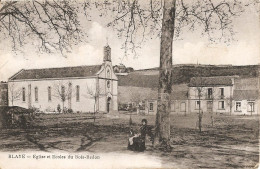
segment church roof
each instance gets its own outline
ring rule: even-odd
[[[11,80],[30,79],[37,79],[56,78],[76,77],[82,77],[95,76],[98,71],[100,70],[102,65],[93,65],[89,66],[85,66],[69,67],[54,68],[34,69],[23,69],[8,79]]]

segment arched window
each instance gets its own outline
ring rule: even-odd
[[[72,96],[72,83],[70,81],[68,85],[69,86],[68,93],[68,100],[70,100]]]
[[[111,70],[107,69],[107,78],[111,78],[110,75],[110,71]]]
[[[22,91],[22,101],[25,101],[26,100],[25,93],[25,88],[23,86]]]
[[[76,87],[76,101],[80,101],[80,86],[78,84]]]
[[[64,102],[66,100],[65,91],[65,87],[63,86],[61,86],[61,100]]]
[[[49,85],[48,90],[48,101],[51,101],[51,87]]]
[[[37,103],[38,99],[38,87],[35,87],[35,100]]]
[[[108,79],[107,84],[107,88],[110,88],[110,81]]]

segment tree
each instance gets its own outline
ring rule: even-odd
[[[32,42],[38,46],[39,51],[50,53],[54,51],[58,51],[64,56],[64,51],[68,51],[73,44],[80,42],[80,36],[82,36],[80,29],[79,19],[78,15],[79,7],[76,0],[68,1],[67,0],[57,1],[53,0],[49,1],[34,0],[34,1],[15,1],[0,1],[1,4],[0,9],[0,31],[3,36],[11,38],[12,42],[12,47],[14,51],[20,50],[27,44]]]
[[[195,82],[199,82],[195,85],[195,88],[194,88],[198,98],[198,101],[199,105],[198,103],[199,108],[198,111],[199,109],[198,118],[198,125],[200,133],[202,130],[202,122],[203,110],[201,108],[201,102],[203,95],[204,97],[205,90],[204,85],[202,79],[202,77],[200,76],[198,81]]]
[[[10,98],[9,96],[10,100],[11,98],[12,107],[14,102],[14,101],[19,100],[21,99],[22,93],[23,93],[22,88],[18,88],[15,84],[16,83],[11,82],[13,83],[9,83],[8,87],[9,93]]]
[[[70,110],[71,106],[71,99],[74,95],[74,93],[72,89],[72,83],[70,82],[65,82],[61,80],[60,81],[54,82],[53,86],[54,92],[52,93],[52,97],[53,96],[62,102],[62,112],[65,112],[65,101],[69,100],[68,101],[68,106]]]
[[[229,106],[230,112],[230,116],[232,113],[232,109],[235,104],[233,96],[229,96],[231,97],[227,97],[225,98],[227,105]]]
[[[171,1],[164,1],[163,11],[162,30],[161,38],[160,55],[160,66],[159,77],[158,100],[158,105],[156,117],[155,140],[154,142],[156,146],[160,143],[163,149],[169,150],[171,149],[170,140],[170,120],[169,115],[171,110],[171,106],[170,97],[172,85],[172,47],[174,31],[175,16],[176,6],[176,0]]]
[[[133,106],[135,106],[137,113],[138,114],[140,113],[139,106],[139,105],[142,100],[142,98],[140,92],[139,93],[137,89],[135,90],[130,93],[129,94],[132,107],[131,105],[132,109],[131,107],[131,114],[134,108]]]
[[[151,27],[149,32],[153,32],[154,30],[159,29],[159,36],[161,37],[160,58],[160,69],[158,95],[158,108],[156,117],[155,144],[166,150],[170,149],[170,120],[169,116],[170,110],[170,101],[169,97],[171,93],[172,81],[172,46],[174,38],[178,38],[181,32],[184,32],[185,27],[190,31],[194,30],[198,27],[202,28],[202,35],[206,34],[209,38],[210,41],[226,39],[224,42],[228,42],[232,40],[234,34],[232,22],[232,17],[237,16],[243,12],[242,3],[236,0],[232,1],[214,1],[210,0],[208,1],[190,1],[185,2],[182,0],[174,0],[156,1],[151,0],[148,8],[143,8],[138,0],[131,1],[124,1],[119,3],[125,8],[119,8],[117,18],[110,24],[118,26],[118,22],[122,21],[124,28],[118,29],[120,33],[125,32],[126,41],[125,42],[125,50],[129,49],[128,44],[132,45],[130,48],[133,52],[136,47],[134,41],[134,37],[138,32],[138,28],[143,28],[143,38],[145,34],[150,21],[154,22]],[[161,11],[164,14],[161,21]],[[159,28],[155,25],[158,24]],[[128,16],[125,20],[124,18]]]
[[[250,107],[250,111],[251,117],[253,115],[254,107],[254,102],[248,102],[248,106]]]
[[[0,10],[0,20],[1,24],[0,31],[5,30],[7,36],[13,39],[13,47],[24,44],[24,38],[32,36],[40,41],[40,49],[49,53],[53,49],[60,50],[63,54],[63,50],[70,46],[72,43],[80,41],[80,24],[78,20],[78,13],[82,7],[81,11],[87,16],[87,9],[95,8],[100,12],[100,16],[104,16],[110,11],[114,14],[113,19],[108,25],[113,27],[117,31],[119,36],[123,36],[125,39],[124,46],[125,52],[130,51],[136,54],[135,49],[140,47],[141,43],[151,37],[150,35],[154,35],[161,38],[160,57],[160,69],[158,95],[158,107],[156,121],[156,138],[155,144],[159,143],[163,147],[169,150],[170,144],[170,118],[169,120],[170,104],[169,95],[171,94],[172,78],[172,48],[173,40],[179,38],[181,33],[188,31],[192,31],[201,28],[202,35],[207,35],[210,41],[223,40],[226,44],[233,39],[234,31],[233,32],[232,18],[240,15],[243,11],[244,5],[259,3],[255,0],[252,0],[246,4],[241,1],[235,0],[205,0],[201,1],[165,0],[152,0],[148,1],[128,0],[116,1],[118,0],[108,0],[92,2],[90,1],[84,1],[77,6],[74,1],[69,1],[65,0],[56,2],[57,1],[29,1],[25,3],[16,1],[8,2],[0,2],[3,4]],[[138,43],[136,36],[142,36],[141,40]],[[54,33],[58,38],[52,38]],[[24,26],[20,28],[18,22]],[[53,35],[48,32],[53,30]],[[41,23],[39,28],[37,22]]]
[[[211,105],[207,105],[212,107],[209,108],[210,112],[208,113],[210,113],[211,123],[212,128],[214,125],[214,111],[213,113],[214,107],[214,101],[217,97],[216,92],[217,94],[216,90],[217,92],[215,85],[213,85],[211,89],[211,95],[209,92],[207,98],[209,99],[211,103],[209,104]]]
[[[98,86],[94,88],[92,86],[92,88],[87,85],[86,84],[87,88],[87,95],[84,96],[94,99],[94,110],[93,108],[94,112],[94,122],[95,122],[97,110],[98,110],[97,104],[99,100],[99,98],[103,96],[103,97],[105,96],[101,88]]]

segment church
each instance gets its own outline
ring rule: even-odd
[[[35,69],[22,69],[8,79],[8,102],[9,106],[18,106],[26,108],[36,108],[44,112],[60,112],[64,110],[87,113],[90,112],[109,112],[118,110],[117,95],[118,91],[118,79],[113,70],[111,59],[111,48],[108,46],[104,46],[104,54],[103,63],[100,65],[55,68]]]

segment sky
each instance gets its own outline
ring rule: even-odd
[[[113,65],[121,63],[120,57],[121,59],[124,55],[124,50],[121,48],[124,41],[116,36],[116,32],[106,26],[104,20],[96,19],[92,19],[92,21],[87,23],[85,30],[88,36],[87,43],[78,46],[74,48],[71,54],[66,58],[58,54],[48,54],[44,53],[40,54],[35,52],[32,47],[25,50],[24,54],[16,54],[12,51],[10,39],[5,39],[1,38],[0,45],[0,81],[6,81],[11,76],[22,69],[44,68],[53,67],[59,67],[101,64],[103,59],[103,46],[109,44],[112,50],[112,61]],[[198,63],[203,64],[222,64],[245,65],[260,64],[260,33],[259,14],[255,12],[255,9],[250,9],[234,20],[234,30],[236,31],[235,40],[229,44],[220,43],[214,44],[209,43],[206,37],[201,37],[195,32],[185,32],[182,40],[174,41],[173,44],[173,64],[194,64]],[[132,67],[135,69],[143,69],[157,67],[159,66],[160,46],[160,38],[154,38],[143,43],[136,56],[130,55],[121,62],[128,67]]]

